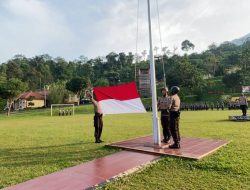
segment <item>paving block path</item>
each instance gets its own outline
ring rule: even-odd
[[[101,158],[73,167],[67,168],[61,171],[56,172],[48,175],[39,177],[13,186],[2,189],[3,190],[81,190],[90,188],[98,184],[104,183],[106,181],[120,174],[137,167],[149,162],[153,161],[159,158],[159,156],[142,153],[126,151],[122,151],[117,153]]]

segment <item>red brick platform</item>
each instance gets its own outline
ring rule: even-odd
[[[144,164],[150,162],[159,158],[159,156],[134,152],[125,151],[121,151],[112,155],[88,162],[80,165],[65,169],[61,171],[50,174],[46,176],[39,177],[20,184],[2,189],[5,190],[79,190],[88,189],[98,184],[104,183],[108,180],[120,174]]]
[[[152,147],[153,145],[151,136],[146,136],[148,137],[143,137],[130,140],[123,141],[110,144],[109,146],[121,148],[126,150],[130,150],[139,152],[148,153],[156,155],[166,155],[180,157],[188,158],[192,159],[199,160],[210,154],[211,154],[229,142],[222,140],[202,139],[200,138],[182,138],[181,143],[181,149],[169,149],[166,145],[161,149]]]

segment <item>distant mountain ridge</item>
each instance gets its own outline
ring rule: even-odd
[[[232,40],[231,42],[236,45],[239,46],[244,44],[245,42],[250,41],[250,33],[240,38]]]

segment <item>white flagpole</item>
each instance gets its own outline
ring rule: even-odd
[[[151,26],[151,15],[150,0],[147,0],[148,8],[148,16],[149,34],[150,52],[150,70],[151,82],[152,100],[152,110],[153,114],[152,114],[153,132],[153,138],[154,144],[159,145],[160,145],[160,138],[159,121],[157,109],[157,103],[156,86],[155,69],[155,65],[153,51],[152,39]]]

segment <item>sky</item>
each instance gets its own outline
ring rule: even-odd
[[[48,54],[54,57],[60,56],[68,60],[73,60],[83,55],[89,58],[93,58],[99,56],[104,56],[110,52],[136,52],[137,12],[137,0],[42,0],[0,0],[0,63],[6,61],[15,55],[20,54],[30,57],[34,57],[35,55]],[[180,53],[181,42],[187,39],[194,43],[196,53],[205,50],[208,46],[214,42],[218,44],[238,38],[250,33],[250,0],[158,0],[161,32],[162,36],[162,45],[172,51],[177,46]],[[139,0],[138,25],[138,53],[149,49],[148,33],[147,10],[146,0]],[[154,46],[160,47],[160,42],[157,11],[156,0],[151,0],[152,24],[153,42]]]

